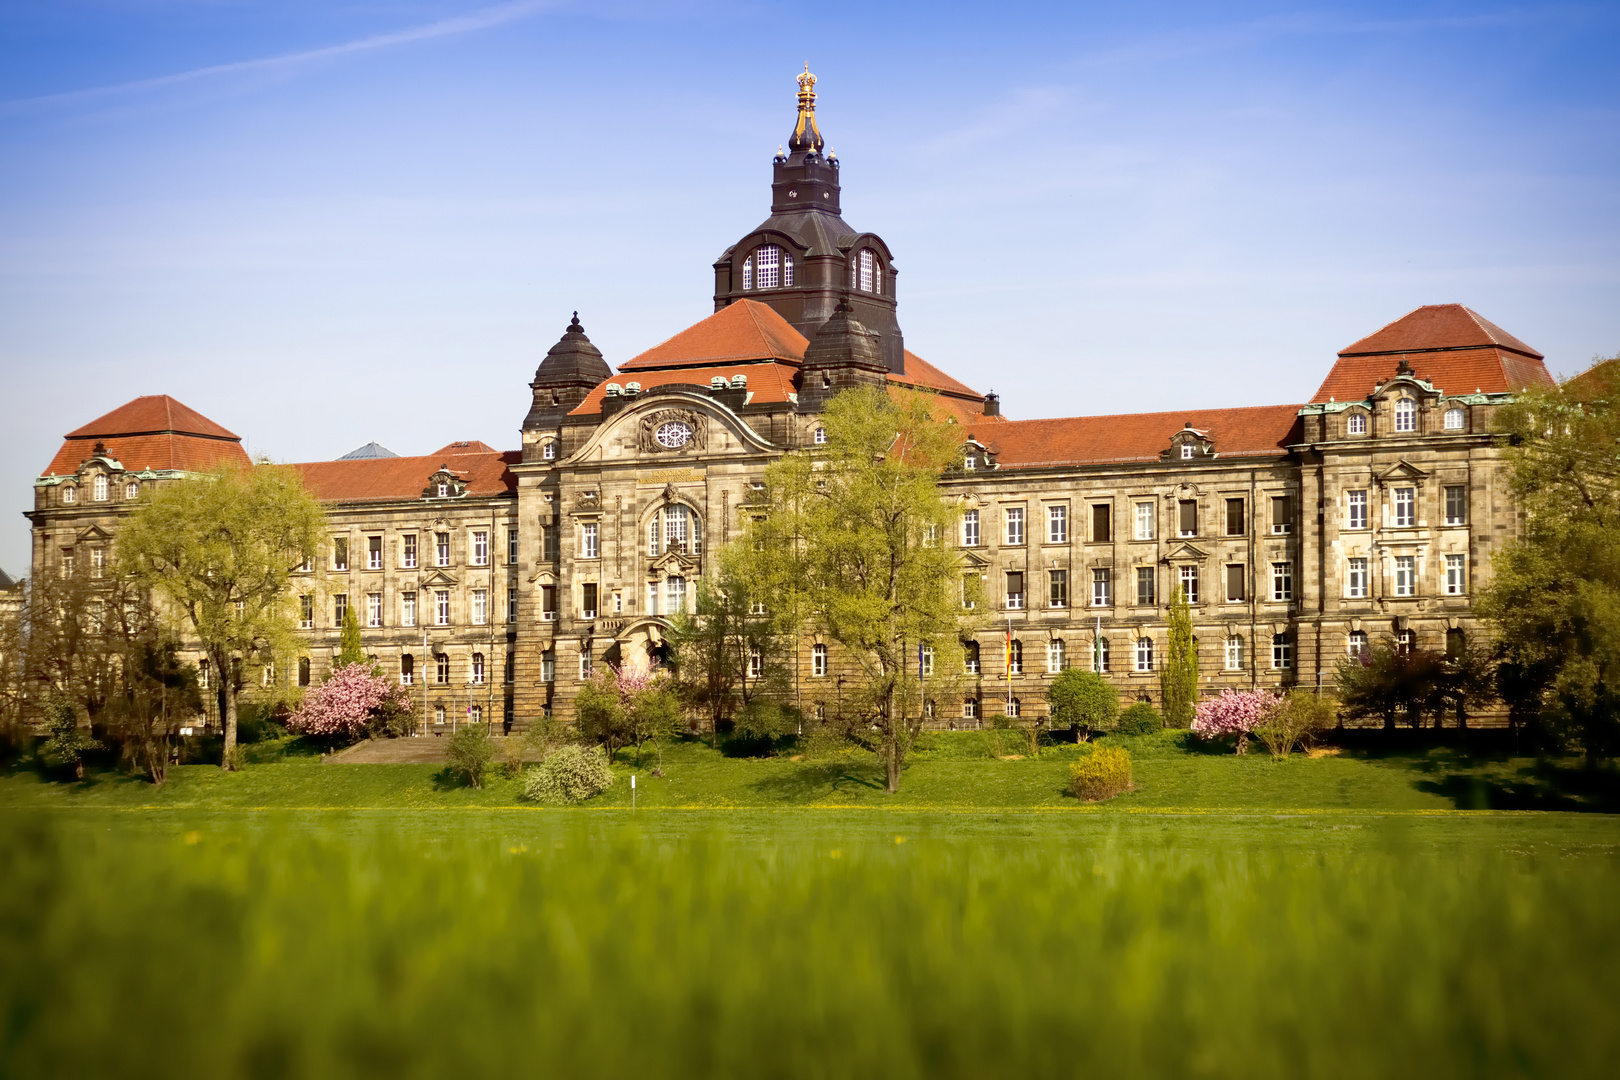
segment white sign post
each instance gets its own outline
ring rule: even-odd
[[[632,813],[635,814],[636,794],[636,775],[634,774],[630,777],[632,793]]]

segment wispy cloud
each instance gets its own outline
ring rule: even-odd
[[[274,56],[212,65],[167,75],[4,102],[0,102],[0,111],[13,112],[35,107],[63,104],[157,89],[190,82],[239,74],[282,69],[405,44],[479,31],[526,17],[545,9],[559,6],[564,0],[517,0],[483,8],[455,17],[338,44]]]

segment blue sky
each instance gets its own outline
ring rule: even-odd
[[[621,362],[709,312],[714,257],[767,214],[770,156],[791,130],[795,72],[808,60],[819,77],[821,127],[843,162],[845,219],[883,235],[897,255],[901,322],[910,348],[981,390],[996,389],[1015,418],[1305,401],[1341,347],[1422,303],[1462,301],[1543,351],[1561,374],[1620,348],[1620,7],[1610,4],[1208,4],[559,3],[62,0],[0,4],[0,567],[25,571],[30,484],[69,430],[142,393],[171,393],[281,461],[332,458],[374,438],[400,453],[424,453],[463,437],[514,447],[534,367],[575,310],[611,363]]]

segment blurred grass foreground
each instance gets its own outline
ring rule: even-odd
[[[9,814],[0,833],[0,1076],[446,1077],[450,1076],[907,1077],[1008,1076],[1523,1077],[1611,1075],[1619,1050],[1617,877],[1613,855],[1515,853],[1498,845],[1423,846],[1377,832],[1334,847],[1186,846],[1148,827],[1021,842],[892,834],[892,822],[779,837],[729,837],[702,829],[650,834],[631,821],[559,817],[513,838],[450,821],[433,831],[351,819],[312,825],[290,815],[160,826],[117,823],[108,814]]]

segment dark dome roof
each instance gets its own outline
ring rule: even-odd
[[[572,320],[559,341],[550,349],[538,368],[531,387],[584,384],[591,386],[612,376],[612,372],[599,351],[586,336],[575,312]]]

